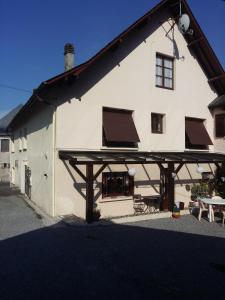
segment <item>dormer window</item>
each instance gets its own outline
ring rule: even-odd
[[[159,87],[173,90],[174,88],[174,59],[171,57],[157,53],[156,58],[156,87]]]

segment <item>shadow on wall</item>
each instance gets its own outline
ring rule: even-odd
[[[67,227],[60,223],[52,227],[42,229],[4,240],[0,241],[0,256],[1,300],[12,299],[70,299],[144,299],[179,299],[214,299],[223,299],[225,274],[223,270],[225,262],[224,256],[225,238],[213,237],[144,227],[119,225]]]

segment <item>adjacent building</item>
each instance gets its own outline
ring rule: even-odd
[[[225,110],[225,73],[186,1],[181,1],[182,12],[190,17],[190,29],[184,33],[179,30],[177,22],[180,11],[179,1],[164,0],[138,20],[88,61],[76,67],[72,67],[74,48],[70,43],[65,46],[65,72],[43,82],[12,121],[9,127],[12,132],[11,159],[11,182],[20,188],[22,193],[26,193],[30,199],[51,216],[73,214],[91,221],[93,217],[93,211],[100,210],[102,217],[111,217],[127,215],[135,213],[134,198],[139,195],[159,202],[155,209],[172,210],[175,201],[182,201],[187,208],[191,198],[190,187],[203,176],[196,171],[196,166],[201,167],[205,173],[213,173],[216,167],[221,167],[225,161]]]
[[[21,109],[22,105],[19,105],[2,118],[0,120],[0,182],[9,182],[10,180],[10,137],[8,132],[7,131],[7,127],[20,109]]]

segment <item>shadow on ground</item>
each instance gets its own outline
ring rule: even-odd
[[[44,228],[5,240],[0,242],[0,270],[1,300],[6,299],[108,299],[161,299],[168,298],[179,299],[220,299],[224,299],[225,275],[224,271],[225,259],[225,238],[213,237],[163,230],[124,225],[88,226],[81,226],[67,227],[60,223],[52,227]]]

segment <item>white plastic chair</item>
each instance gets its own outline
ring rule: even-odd
[[[210,213],[209,208],[205,206],[205,204],[200,200],[198,200],[199,206],[198,220],[201,221],[202,216],[202,212],[204,211],[208,211],[208,215]],[[214,221],[214,216],[213,207],[211,210],[212,218],[213,223]]]
[[[141,214],[145,212],[145,204],[142,200],[142,196],[139,194],[135,194],[133,197],[133,207],[135,216],[137,214]]]
[[[224,226],[225,216],[225,211],[223,210],[221,211],[222,215],[222,226]]]

